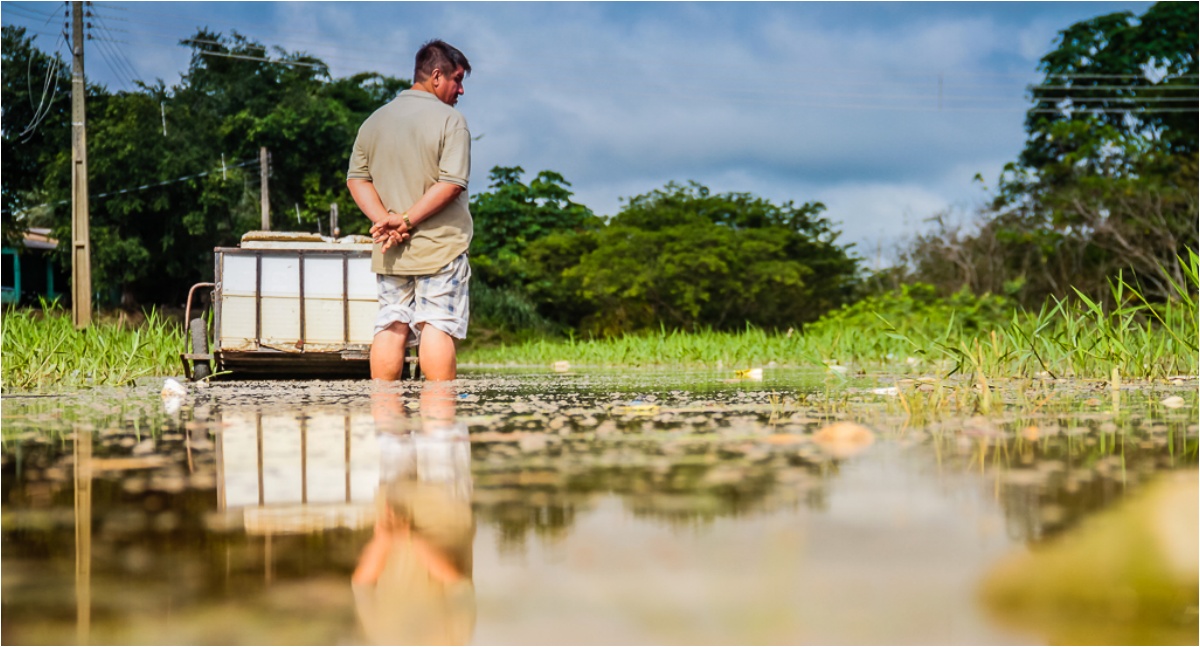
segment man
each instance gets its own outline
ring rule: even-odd
[[[467,251],[474,231],[467,196],[471,137],[464,117],[453,107],[464,92],[463,81],[472,68],[461,51],[438,39],[422,45],[416,56],[413,86],[370,116],[359,129],[349,165],[347,186],[357,205],[372,222],[371,233],[375,242],[371,268],[377,275],[380,304],[370,356],[372,379],[399,380],[407,346],[417,346],[421,371],[430,380],[453,380],[456,376],[456,339],[465,338],[469,314],[468,289],[470,274]]]

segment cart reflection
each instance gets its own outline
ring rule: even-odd
[[[456,390],[446,383],[429,382],[417,397],[382,388],[372,395],[370,408],[349,405],[307,406],[303,409],[224,408],[221,413],[223,431],[217,435],[218,509],[208,524],[214,529],[237,530],[262,538],[265,581],[274,580],[274,536],[342,530],[374,529],[358,560],[351,580],[357,614],[367,641],[382,644],[466,644],[473,633],[476,613],[472,569],[475,524],[471,504],[472,486],[468,429],[455,415]]]

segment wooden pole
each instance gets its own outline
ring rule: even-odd
[[[92,432],[77,425],[73,431],[75,503],[74,509],[76,558],[75,563],[75,590],[77,613],[76,631],[77,635],[77,644],[84,645],[89,644],[91,609],[91,582],[92,536],[91,532],[92,512]]]
[[[269,167],[268,161],[269,157],[267,147],[260,147],[260,177],[261,199],[261,229],[264,231],[270,231],[269,200],[269,189],[268,185]]]
[[[72,243],[71,252],[72,274],[72,312],[75,328],[82,329],[90,325],[92,314],[91,304],[92,296],[91,284],[87,154],[85,96],[83,3],[75,0],[72,4],[72,52],[73,64],[72,87]]]

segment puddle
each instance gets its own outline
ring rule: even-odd
[[[764,380],[733,380],[733,372],[471,372],[453,385],[407,384],[375,389],[367,381],[217,382],[166,407],[160,380],[129,388],[3,399],[3,639],[4,643],[513,644],[1002,643],[1196,641],[1196,508],[1186,488],[1197,483],[1197,385],[1126,386],[1117,402],[1102,386],[1061,382],[1006,384],[995,390],[989,416],[978,416],[966,384],[834,379],[824,374],[767,370]],[[1106,567],[1097,555],[1131,555]],[[1192,547],[1192,561],[1178,559],[1179,545]],[[1141,533],[1123,538],[1115,529],[1127,525]]]

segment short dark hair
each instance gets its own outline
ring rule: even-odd
[[[461,67],[467,75],[471,72],[471,66],[466,56],[458,49],[439,39],[435,39],[427,42],[419,49],[415,57],[414,82],[422,82],[429,78],[435,69],[440,69],[448,76],[453,75],[457,69]]]

